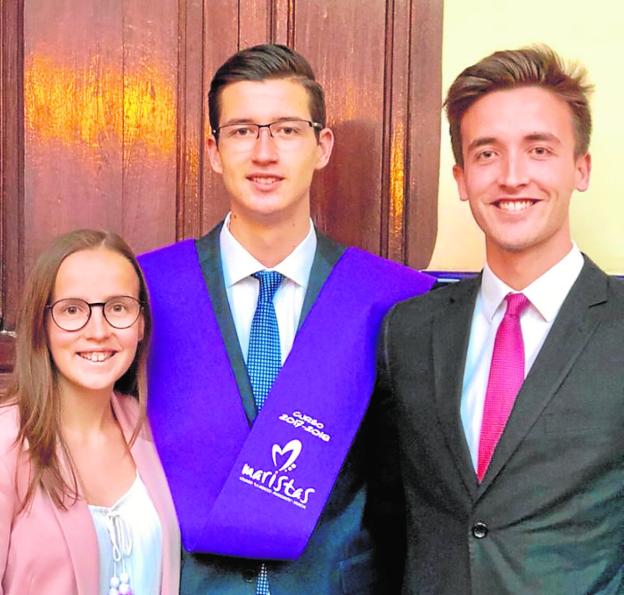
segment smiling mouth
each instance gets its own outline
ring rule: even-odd
[[[99,351],[97,352],[78,352],[78,354],[81,358],[94,363],[101,363],[108,360],[115,355],[115,351]]]
[[[537,203],[538,201],[534,199],[502,199],[494,202],[493,205],[502,210],[509,212],[517,212],[525,210]]]
[[[248,179],[252,182],[259,185],[264,185],[269,186],[273,184],[282,180],[282,178],[273,176],[249,176]]]

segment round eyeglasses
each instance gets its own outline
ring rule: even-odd
[[[230,146],[240,150],[251,150],[259,138],[261,128],[267,128],[270,136],[278,147],[282,148],[294,145],[306,138],[306,134],[311,128],[315,130],[322,130],[323,125],[317,122],[301,119],[284,119],[266,124],[246,123],[238,123],[221,126],[212,130],[213,134],[216,138]]]
[[[92,316],[92,308],[101,307],[104,318],[110,326],[116,329],[125,329],[131,327],[138,319],[144,304],[131,296],[114,296],[102,302],[89,303],[81,298],[67,298],[59,300],[45,308],[50,311],[54,322],[61,329],[70,332],[78,331],[86,326]]]

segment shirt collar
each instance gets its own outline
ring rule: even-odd
[[[584,259],[577,245],[573,244],[571,250],[556,264],[525,288],[522,292],[545,321],[550,322],[555,318],[569,291],[580,273],[584,263]],[[484,312],[490,321],[508,293],[516,292],[496,276],[486,263],[483,271],[480,292]]]
[[[315,229],[311,221],[309,230],[306,236],[285,259],[272,268],[268,269],[243,247],[231,233],[229,229],[230,213],[227,214],[220,233],[220,244],[223,273],[226,287],[230,287],[257,272],[262,270],[275,270],[298,285],[306,288],[316,251],[317,241]]]

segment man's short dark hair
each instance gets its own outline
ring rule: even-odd
[[[212,80],[208,97],[210,125],[213,131],[218,128],[220,116],[220,95],[224,87],[235,82],[246,81],[261,81],[269,79],[290,79],[301,84],[308,93],[311,119],[325,127],[326,121],[324,92],[321,86],[315,79],[314,72],[306,59],[286,46],[277,44],[261,44],[239,51],[228,59],[216,72]]]
[[[586,70],[577,64],[566,65],[563,61],[552,49],[545,45],[539,45],[521,49],[497,51],[464,70],[451,85],[444,103],[449,123],[451,140],[455,160],[458,165],[463,166],[461,131],[461,120],[466,111],[480,98],[491,92],[529,86],[539,87],[551,92],[567,103],[572,112],[576,144],[575,149],[576,157],[585,154],[588,150],[592,126],[588,97],[594,87],[586,81]]]

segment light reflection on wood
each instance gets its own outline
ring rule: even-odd
[[[150,157],[169,156],[175,151],[176,135],[176,104],[175,89],[162,73],[157,64],[152,63],[136,71],[123,72],[101,64],[96,55],[82,71],[57,61],[45,54],[35,52],[26,57],[24,72],[24,106],[26,134],[38,142],[49,141],[60,141],[68,148],[75,147],[84,151],[84,144],[94,149],[110,143],[128,146],[141,144]]]
[[[404,216],[405,198],[404,194],[405,186],[405,151],[404,142],[405,136],[403,124],[402,122],[397,121],[393,132],[390,149],[391,153],[390,158],[390,171],[389,236],[388,241],[391,251],[400,250],[403,244],[404,224]]]

